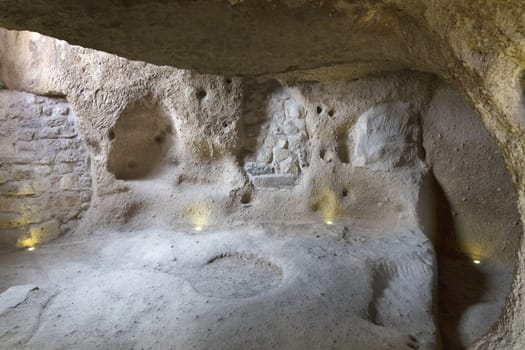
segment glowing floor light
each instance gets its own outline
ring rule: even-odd
[[[476,259],[474,259],[473,262],[475,264],[479,264],[482,262],[480,260]]]
[[[337,214],[338,210],[338,205],[336,196],[334,191],[326,188],[322,190],[320,198],[318,203],[320,209],[322,213],[324,223],[328,225],[332,225]]]
[[[35,247],[29,247],[28,246],[27,251],[34,251],[35,249]]]
[[[201,231],[210,224],[211,216],[211,208],[207,203],[203,202],[193,202],[186,210],[186,214],[189,222],[195,231]]]

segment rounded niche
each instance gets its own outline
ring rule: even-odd
[[[158,172],[161,167],[164,158],[172,142],[172,128],[170,119],[166,112],[158,105],[147,99],[141,99],[127,106],[121,114],[112,128],[108,131],[107,138],[111,144],[108,159],[107,168],[117,179],[130,180],[147,178]]]

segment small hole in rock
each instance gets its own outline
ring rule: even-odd
[[[317,106],[317,114],[321,114],[322,110],[323,109],[319,106]]]
[[[200,100],[201,100],[206,97],[207,94],[205,90],[199,89],[196,93],[197,98]]]
[[[155,137],[154,141],[159,144],[161,144],[164,140],[162,136],[160,135],[159,135]]]
[[[232,80],[228,78],[228,79],[225,80],[226,84],[231,84],[232,82]]]
[[[225,120],[222,124],[223,128],[227,128],[229,125],[230,124],[226,121]]]
[[[114,140],[115,138],[115,134],[113,130],[110,130],[108,134],[109,141],[110,140]]]
[[[249,193],[244,193],[241,197],[241,203],[243,204],[247,204],[251,202],[251,194]]]
[[[331,118],[333,116],[335,112],[333,111],[335,110],[329,110],[328,114]]]
[[[342,197],[347,197],[348,196],[348,192],[345,188],[342,192]]]

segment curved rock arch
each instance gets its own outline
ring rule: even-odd
[[[127,26],[146,5],[139,1],[125,1],[120,4],[101,2],[65,6],[60,2],[45,8],[35,8],[29,4],[4,2],[2,10],[6,15],[0,25],[11,28],[35,30],[68,40],[73,43],[117,53],[123,56],[156,63],[196,69],[200,71],[255,75],[268,74],[297,79],[345,76],[349,78],[388,69],[410,68],[434,72],[458,88],[479,112],[485,125],[497,142],[513,179],[523,224],[525,216],[525,128],[519,111],[523,102],[515,83],[516,74],[522,70],[525,59],[525,44],[524,12],[518,8],[525,5],[513,1],[477,3],[466,1],[443,0],[430,2],[422,1],[397,1],[392,3],[369,1],[362,1],[353,7],[345,2],[328,2],[319,8],[312,7],[302,1],[282,1],[275,8],[284,10],[282,15],[272,18],[272,7],[234,1],[210,5],[209,10],[216,22],[225,14],[245,18],[242,27],[252,25],[253,16],[241,16],[259,11],[267,21],[256,21],[254,28],[259,28],[289,18],[291,28],[297,19],[311,18],[315,25],[312,30],[299,30],[271,45],[267,39],[274,37],[275,32],[270,31],[256,42],[260,45],[270,45],[268,52],[284,52],[293,41],[309,42],[293,36],[302,31],[306,37],[316,33],[316,29],[322,26],[327,28],[319,38],[334,32],[353,33],[346,41],[337,42],[341,36],[335,35],[329,46],[332,57],[309,48],[303,51],[297,48],[278,58],[259,57],[260,46],[245,47],[232,35],[226,46],[212,46],[212,50],[219,57],[237,57],[245,59],[245,63],[217,60],[212,66],[209,60],[195,60],[207,45],[179,45],[187,40],[203,39],[207,26],[193,36],[182,35],[160,45],[156,42],[148,43],[148,34],[142,33],[139,26],[134,31],[139,35],[126,37]],[[525,287],[522,282],[525,275],[525,244],[519,246],[514,283],[499,324],[473,348],[496,348],[504,337],[507,347],[519,349],[525,342],[523,320],[525,316],[525,303],[522,299]],[[21,44],[25,39],[21,37],[2,41],[0,53],[8,63],[1,71],[1,79],[10,87],[41,93],[57,93],[68,94],[83,83],[48,78],[46,70],[35,67],[26,71],[24,58],[15,61],[6,59],[6,42]],[[167,12],[163,6],[173,6],[172,11],[181,10],[179,16],[187,18],[183,23],[202,23],[202,9],[207,8],[203,1],[188,5],[176,3],[172,5],[166,4],[155,9],[156,17]],[[93,23],[95,16],[84,16],[99,11],[114,13],[125,11],[117,23]],[[27,22],[34,12],[52,14],[58,9],[59,16],[51,15],[47,16],[51,21]],[[159,34],[178,21],[165,21],[155,27]],[[95,31],[89,36],[81,35],[86,24],[94,24]],[[165,47],[181,47],[175,53],[161,54]],[[77,18],[69,27],[61,25],[63,18]],[[79,103],[83,98],[80,93],[71,97],[72,104]],[[368,32],[376,33],[363,40],[358,38]],[[313,60],[297,59],[308,55],[317,57]],[[248,39],[255,36],[255,32],[244,32]],[[48,44],[50,50],[58,51],[57,45]],[[113,33],[114,41],[102,42]],[[218,31],[217,35],[228,37],[227,32]],[[377,44],[377,48],[369,50],[370,42]],[[346,52],[341,58],[337,54],[338,50]],[[73,69],[62,65],[63,72]],[[139,39],[132,43],[128,39],[132,37]],[[82,62],[82,53],[75,57]],[[240,32],[235,25],[231,31]],[[412,34],[408,29],[422,32]],[[404,24],[398,20],[409,18]],[[27,48],[27,56],[34,54]],[[345,26],[346,21],[355,24]]]

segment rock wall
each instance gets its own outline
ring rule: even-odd
[[[74,47],[36,34],[14,36],[12,32],[2,31],[2,79],[9,88],[24,88],[41,93],[66,93],[79,117],[79,128],[93,159],[93,203],[78,232],[90,233],[99,230],[188,225],[192,227],[250,221],[352,220],[364,226],[387,227],[427,226],[427,234],[438,229],[440,242],[473,256],[497,255],[508,261],[520,231],[511,201],[506,209],[493,201],[492,188],[495,182],[502,182],[499,201],[511,196],[509,179],[501,162],[482,163],[474,172],[464,166],[452,173],[448,162],[473,164],[482,158],[468,144],[462,153],[449,146],[465,136],[458,130],[471,129],[472,143],[484,146],[483,152],[495,160],[499,158],[495,147],[479,122],[475,125],[473,112],[460,97],[445,95],[438,89],[433,99],[435,84],[432,75],[404,72],[343,82],[305,82],[288,84],[269,78],[251,79],[202,75],[187,71],[127,61],[111,55]],[[428,166],[432,169],[443,196],[437,200],[454,203],[453,213],[446,205],[443,213],[452,225],[437,225],[431,197],[435,191]],[[443,121],[452,118],[459,133],[439,131],[447,128]],[[472,182],[471,197],[463,202],[465,181]],[[476,205],[485,206],[492,200],[492,206],[503,210],[475,211]],[[37,75],[43,71],[52,72],[54,79]],[[494,181],[486,182],[481,175],[485,170]],[[25,49],[37,46],[44,55]],[[102,79],[103,74],[115,79]],[[28,80],[32,69],[36,74]]]
[[[481,260],[492,259],[510,263],[514,261],[522,230],[511,177],[505,166],[500,152],[495,141],[482,124],[479,116],[458,93],[448,86],[440,84],[436,89],[426,112],[420,117],[423,128],[423,145],[426,151],[426,159],[431,166],[438,187],[439,203],[437,210],[438,219],[440,223],[438,248],[452,254],[462,252],[471,258]]]
[[[65,95],[78,116],[78,128],[92,158],[93,199],[75,234],[81,235],[104,231],[162,227],[190,228],[199,231],[211,225],[274,221],[299,223],[349,221],[378,230],[419,227],[432,238],[435,210],[430,204],[435,192],[431,179],[432,169],[447,202],[452,203],[452,231],[438,230],[436,239],[451,239],[462,244],[445,243],[468,255],[512,259],[514,245],[520,234],[518,225],[510,230],[509,223],[515,224],[515,212],[511,204],[499,210],[478,210],[490,201],[493,209],[512,196],[512,190],[501,162],[483,162],[473,171],[467,167],[450,168],[449,163],[477,164],[482,156],[499,159],[496,149],[468,106],[457,94],[435,90],[435,76],[407,71],[346,81],[330,82],[286,82],[267,77],[258,79],[207,75],[166,67],[159,67],[77,47],[32,33],[17,33],[0,30],[0,75],[5,87],[49,95]],[[33,206],[48,209],[48,215],[15,224],[26,227],[1,228],[6,241],[28,245],[39,243],[75,225],[75,202],[57,212],[49,199],[78,194],[88,202],[89,190],[81,185],[79,190],[56,190],[68,176],[60,175],[63,164],[90,157],[72,149],[60,149],[49,165],[53,169],[46,178],[53,186],[38,187],[39,181],[31,172],[28,177],[34,184],[27,196]],[[2,151],[17,157],[25,153],[11,131],[2,142]],[[5,202],[8,220],[19,213],[10,200]],[[470,139],[473,146],[456,152],[462,138]],[[32,161],[45,152],[47,146],[35,146]],[[8,190],[11,185],[3,184],[5,198],[24,193]],[[33,114],[38,121],[51,117],[44,109]],[[493,185],[502,181],[501,196],[492,196]],[[82,170],[79,164],[72,169],[79,174],[89,174],[87,162]],[[466,196],[462,189],[466,181],[475,184]],[[493,182],[483,182],[480,175],[486,169]],[[46,130],[47,135],[61,136],[62,129]],[[12,131],[11,116],[4,121]],[[37,190],[46,195],[38,198]],[[24,101],[23,93],[16,98]],[[478,207],[470,203],[483,203]]]
[[[73,230],[89,205],[91,198],[91,181],[89,156],[80,136],[75,114],[64,98],[43,97],[4,89],[0,91],[0,121],[2,125],[0,135],[0,243],[28,247],[53,239],[66,232]]]
[[[201,71],[237,74],[275,74],[285,72],[284,76],[302,80],[355,78],[368,74],[406,68],[433,72],[453,85],[479,112],[484,124],[496,140],[507,168],[511,174],[518,201],[522,225],[525,220],[525,139],[522,74],[525,60],[525,14],[521,1],[487,1],[483,3],[463,0],[405,1],[312,2],[295,0],[266,3],[244,1],[198,2],[179,1],[158,3],[154,6],[142,1],[88,4],[79,2],[73,6],[30,1],[5,2],[2,25],[12,28],[37,30],[81,45],[115,52],[127,57],[163,64],[197,69]],[[522,296],[525,292],[525,241],[519,245],[514,287],[499,325],[477,344],[476,348],[491,349],[522,349],[525,344],[525,302]],[[20,85],[35,91],[45,88],[55,91],[67,91],[62,78],[52,78],[60,69],[51,74],[45,69],[15,70]],[[20,54],[14,64],[28,64]],[[49,82],[40,85],[35,77]],[[30,51],[28,47],[19,53]]]
[[[376,171],[389,171],[402,166],[417,166],[417,161],[422,161],[421,136],[421,128],[419,124],[419,116],[417,111],[412,111],[408,103],[399,102],[388,104],[378,105],[361,115],[353,129],[353,139],[354,147],[352,161],[353,166],[364,167]]]

